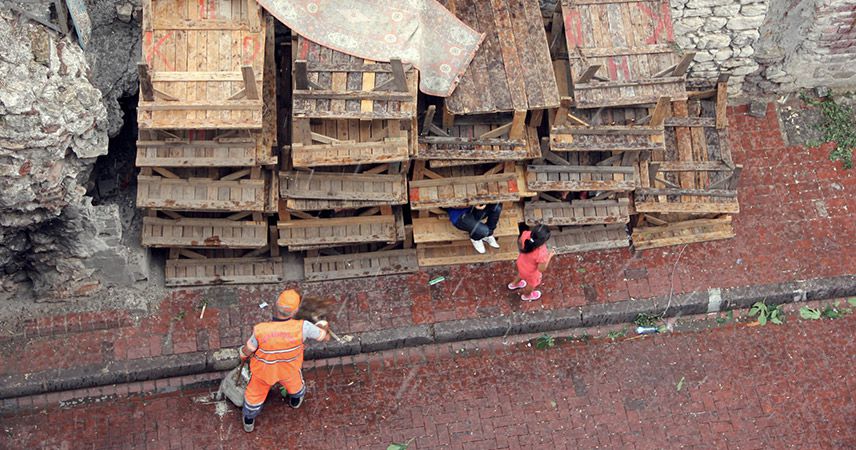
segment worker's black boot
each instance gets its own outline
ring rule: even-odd
[[[299,397],[290,397],[289,400],[289,406],[295,409],[299,408],[302,404],[303,400],[303,396]]]
[[[249,433],[253,431],[254,429],[254,418],[250,419],[245,416],[243,418],[243,427],[245,432]]]

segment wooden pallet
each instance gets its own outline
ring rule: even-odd
[[[184,179],[155,176],[139,175],[138,180],[136,204],[138,208],[150,208],[175,211],[187,210],[194,211],[225,212],[241,212],[245,211],[260,212],[265,211],[265,181],[260,179],[247,179],[223,181],[204,178],[194,178]]]
[[[305,281],[325,281],[339,279],[373,277],[377,276],[417,272],[418,268],[416,253],[415,249],[401,249],[362,253],[357,253],[340,255],[308,257],[304,258]]]
[[[630,244],[625,225],[619,224],[597,225],[578,227],[571,227],[553,231],[548,246],[558,254],[562,254],[628,247]]]
[[[295,136],[291,149],[293,167],[308,167],[354,165],[374,163],[402,162],[407,160],[411,152],[408,131],[400,129],[400,120],[383,120],[365,121],[341,119],[339,120],[320,120],[310,126],[311,131],[307,142],[298,140],[304,136]]]
[[[206,2],[204,8],[190,0],[152,0],[143,2],[143,62],[138,65],[141,85],[138,113],[138,124],[141,129],[261,129],[263,125],[263,103],[262,98],[266,47],[266,34],[262,12],[256,3],[239,0]]]
[[[475,116],[452,120],[452,125],[445,129],[441,128],[432,122],[434,115],[434,105],[430,105],[426,113],[417,149],[413,158],[423,160],[465,160],[472,164],[478,164],[480,159],[486,162],[523,160],[540,157],[540,145],[536,128],[524,125],[525,114],[517,114],[512,118],[508,118],[506,123],[496,122],[491,116],[480,120]]]
[[[662,125],[657,127],[641,126],[579,126],[560,125],[552,127],[550,135],[550,149],[555,152],[588,151],[645,151],[664,150],[664,130]]]
[[[284,270],[282,258],[255,257],[257,258],[220,258],[198,259],[167,259],[165,270],[165,285],[169,287],[185,286],[237,284],[281,283],[284,279]]]
[[[622,1],[617,2],[562,0],[561,7],[564,20],[557,24],[562,25],[570,68],[570,78],[573,85],[573,96],[577,108],[595,108],[654,103],[661,97],[667,96],[675,100],[685,100],[687,96],[685,86],[686,72],[694,55],[688,53],[679,61],[675,54],[668,0]]]
[[[221,140],[213,141],[209,140],[193,141],[169,141],[137,140],[137,148],[136,163],[137,167],[251,167],[259,164],[256,141],[251,138],[227,138]]]
[[[171,218],[143,217],[142,243],[143,247],[154,247],[158,248],[173,247],[202,248],[258,248],[268,245],[269,230],[266,222],[254,221],[221,219]]]
[[[466,264],[514,260],[518,257],[517,234],[513,235],[496,237],[500,248],[496,249],[486,245],[486,253],[482,254],[477,253],[473,247],[471,241],[467,239],[449,242],[435,243],[427,243],[416,246],[419,267]]]
[[[526,171],[527,189],[538,192],[551,191],[633,191],[636,187],[636,176],[634,167],[614,166],[582,166],[562,165],[558,166],[540,165],[529,165]]]
[[[716,219],[707,219],[691,220],[668,224],[664,226],[655,226],[635,228],[632,234],[633,245],[636,250],[643,250],[653,248],[702,242],[732,238],[735,234],[733,229],[731,216],[724,216]]]
[[[290,209],[302,209],[291,206],[299,204],[291,200],[313,200],[317,203],[324,202],[356,202],[357,207],[385,205],[395,205],[407,203],[406,178],[404,174],[344,174],[340,173],[284,171],[280,173],[280,194],[282,198],[288,199]]]
[[[277,227],[279,231],[279,245],[288,246],[290,250],[302,250],[306,249],[376,242],[382,242],[393,243],[403,239],[403,217],[399,209],[395,214],[328,218],[296,219],[278,222]]]
[[[652,152],[650,161],[643,161],[639,164],[641,189],[637,193],[635,204],[638,212],[677,213],[739,213],[739,204],[736,190],[743,167],[732,162],[725,121],[725,107],[726,79],[721,79],[716,90],[716,100],[712,101],[694,99],[688,102],[682,101],[672,102],[669,117],[665,118],[665,150]]]
[[[433,217],[415,218],[412,219],[413,235],[413,239],[416,244],[457,241],[469,239],[467,233],[454,227],[447,215],[438,215]],[[519,235],[519,224],[522,220],[522,213],[518,205],[515,205],[511,208],[503,208],[500,219],[494,232],[494,236],[498,237]]]
[[[410,181],[410,204],[412,210],[422,210],[434,208],[450,208],[470,206],[489,203],[497,203],[509,201],[517,201],[520,197],[517,176],[513,173],[501,173],[489,175],[421,180]]]
[[[441,0],[442,4],[472,28],[486,35],[472,62],[447,102],[448,110],[454,114],[469,114],[502,111],[522,111],[558,107],[558,96],[555,78],[552,74],[550,56],[538,2],[526,0],[491,1],[483,0]]]
[[[396,119],[409,120],[415,118],[417,90],[417,73],[412,67],[403,65],[400,60],[382,63],[361,59],[314,43],[300,36],[297,43],[294,65],[293,118],[345,119]]]
[[[525,203],[524,212],[526,224],[530,226],[541,224],[552,226],[582,225],[623,223],[629,222],[629,198],[620,198],[615,200],[574,200],[570,202],[537,201]]]

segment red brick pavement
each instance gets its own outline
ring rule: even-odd
[[[331,319],[338,331],[349,333],[466,318],[494,316],[520,310],[564,307],[668,295],[671,287],[676,294],[700,290],[768,284],[856,273],[856,220],[852,220],[856,205],[856,170],[846,171],[828,160],[829,146],[817,149],[784,146],[775,110],[771,104],[764,120],[748,116],[746,107],[729,108],[730,136],[734,160],[744,165],[739,191],[742,212],[735,218],[736,239],[632,253],[627,249],[558,256],[545,278],[543,301],[523,304],[503,287],[515,274],[511,262],[432,269],[412,275],[302,284],[303,292],[334,296],[341,306]],[[257,307],[262,300],[271,303],[280,286],[171,290],[152,315],[132,318],[125,310],[63,315],[23,321],[14,336],[0,335],[0,376],[35,372],[50,368],[99,367],[111,362],[238,346],[256,322],[269,318],[269,310]],[[198,308],[203,300],[209,301],[204,318],[200,321]],[[442,274],[447,281],[428,287],[427,281]],[[18,358],[20,354],[38,354],[41,358]]]
[[[389,443],[413,440],[409,448],[497,449],[658,448],[854,448],[856,444],[856,381],[851,374],[856,361],[856,315],[844,319],[807,322],[791,318],[784,326],[749,327],[742,325],[621,341],[596,340],[586,344],[563,341],[550,350],[537,350],[522,343],[505,346],[499,338],[468,344],[428,346],[345,359],[345,366],[327,366],[327,360],[304,372],[309,394],[303,408],[294,412],[277,398],[270,398],[251,436],[241,431],[239,410],[202,403],[209,390],[197,389],[158,395],[131,395],[65,408],[54,407],[1,418],[0,448],[188,449],[209,448],[385,449]]]

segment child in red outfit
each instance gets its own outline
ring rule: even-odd
[[[538,225],[530,231],[525,231],[521,234],[518,244],[520,252],[516,263],[518,271],[518,278],[507,286],[511,290],[523,289],[521,299],[525,301],[532,301],[540,299],[541,292],[534,289],[540,285],[542,278],[542,272],[547,269],[550,261],[554,254],[552,250],[548,250],[546,244],[550,237],[550,231],[548,227],[543,225]]]

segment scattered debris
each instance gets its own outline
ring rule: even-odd
[[[441,276],[438,277],[433,279],[428,282],[429,285],[435,285],[443,281],[445,281],[445,277]]]
[[[682,376],[680,380],[678,382],[676,386],[676,390],[679,392],[681,391],[684,385],[685,379],[686,378]]]

